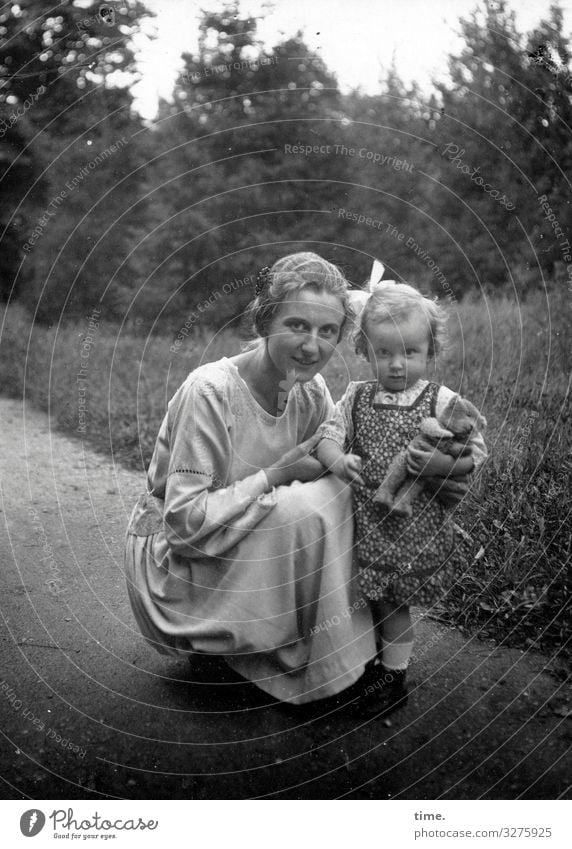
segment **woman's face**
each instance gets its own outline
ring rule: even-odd
[[[280,305],[270,326],[267,341],[267,352],[274,366],[280,374],[294,381],[305,382],[315,376],[326,364],[332,355],[338,342],[345,315],[342,301],[336,295],[305,288]]]

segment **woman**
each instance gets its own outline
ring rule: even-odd
[[[148,493],[139,499],[130,521],[126,545],[126,568],[131,605],[143,634],[161,653],[178,655],[201,652],[223,655],[231,668],[276,698],[298,705],[337,694],[356,681],[375,654],[371,617],[357,592],[352,563],[353,524],[350,489],[333,476],[321,477],[325,469],[310,455],[317,426],[331,415],[334,403],[320,374],[340,339],[349,314],[348,283],[338,269],[314,253],[299,253],[282,258],[261,278],[252,310],[259,343],[237,356],[199,367],[191,373],[172,399],[159,434],[148,474]]]

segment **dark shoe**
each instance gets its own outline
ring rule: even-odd
[[[375,661],[373,660],[366,664],[363,675],[355,682],[345,689],[337,694],[295,706],[288,705],[297,716],[306,719],[313,719],[323,717],[334,718],[353,715],[354,708],[363,701],[364,690],[372,676],[372,668]],[[381,668],[378,661],[377,669]]]
[[[388,670],[382,664],[373,662],[366,667],[366,672],[360,681],[361,687],[361,695],[352,705],[352,711],[356,716],[369,719],[381,719],[406,706],[408,699],[407,688],[405,682],[406,670]]]

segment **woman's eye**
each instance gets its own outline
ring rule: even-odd
[[[333,327],[326,327],[328,328],[324,328],[320,331],[322,336],[328,338],[338,334],[338,329]]]
[[[304,322],[300,321],[301,322],[290,322],[289,326],[291,330],[295,331],[296,332],[300,332],[305,331],[306,327]]]

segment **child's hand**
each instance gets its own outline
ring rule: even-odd
[[[410,474],[419,477],[435,477],[446,478],[450,476],[456,477],[469,474],[474,469],[474,462],[471,454],[456,459],[431,446],[410,445],[407,450],[407,467]]]
[[[335,464],[331,467],[331,471],[338,477],[350,484],[357,483],[364,485],[364,482],[360,474],[362,467],[362,461],[360,456],[355,454],[345,454],[337,460]]]
[[[444,454],[436,448],[426,445],[421,446],[419,443],[416,445],[410,445],[407,449],[407,468],[409,473],[417,477],[447,477],[451,471],[454,462],[452,457]]]
[[[465,498],[468,493],[470,484],[469,476],[463,476],[459,478],[430,478],[425,480],[425,485],[439,500],[445,507],[451,508],[456,506]]]

